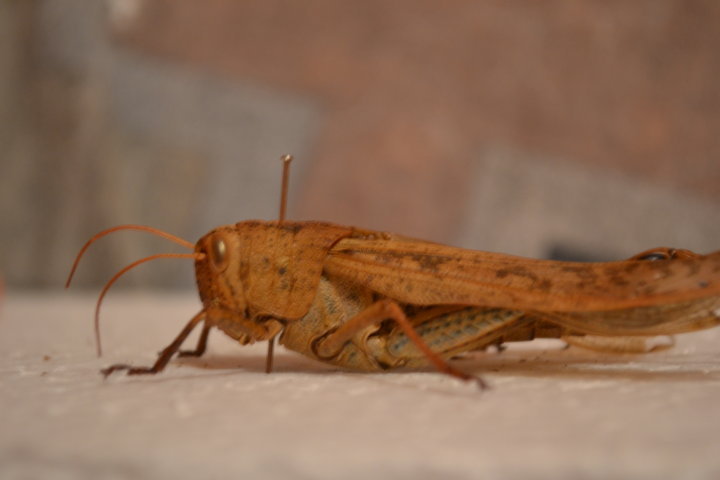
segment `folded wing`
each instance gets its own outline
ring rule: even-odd
[[[583,263],[540,260],[457,248],[385,234],[342,239],[329,250],[324,266],[324,272],[341,280],[360,283],[381,294],[402,302],[420,305],[455,304],[562,312],[601,311],[686,301],[720,294],[720,251],[708,255],[657,261],[635,260],[595,263]]]

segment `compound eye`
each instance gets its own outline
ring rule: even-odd
[[[226,242],[224,240],[221,236],[214,236],[210,241],[209,255],[211,263],[214,269],[218,271],[222,271],[228,266],[228,255]]]
[[[646,254],[641,257],[637,258],[638,260],[651,261],[665,260],[670,258],[670,255],[667,254],[663,252],[652,252],[647,254]]]

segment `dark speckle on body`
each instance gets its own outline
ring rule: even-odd
[[[415,254],[417,255],[410,255],[410,258],[416,262],[424,270],[434,272],[438,271],[438,267],[440,266],[449,260],[449,258],[444,256]]]
[[[510,275],[526,278],[535,284],[540,284],[540,278],[534,273],[523,267],[519,266],[514,268],[498,269],[496,272],[496,278],[504,278]]]
[[[303,229],[305,227],[300,223],[283,223],[279,225],[280,230],[281,229],[292,233],[296,233]]]

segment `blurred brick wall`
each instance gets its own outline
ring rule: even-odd
[[[449,184],[458,190],[456,202],[471,188],[462,181],[469,178],[457,166],[468,168],[474,147],[499,143],[624,172],[713,199],[720,199],[720,91],[716,80],[720,75],[720,3],[712,1],[565,2],[505,1],[475,2],[400,1],[312,2],[212,0],[208,2],[166,0],[145,3],[136,20],[118,33],[118,38],[141,51],[239,79],[252,79],[275,87],[310,93],[327,108],[327,126],[318,139],[314,183],[305,208],[331,215],[338,204],[357,203],[358,190],[375,183],[390,191],[398,173],[421,170],[427,174],[410,176],[410,191],[423,192],[413,202],[414,211],[446,199]],[[386,200],[368,206],[370,216],[383,215],[388,211]],[[385,183],[378,173],[388,169],[392,182]],[[409,212],[414,222],[425,223],[425,219]],[[442,167],[450,159],[455,163],[453,170]],[[336,201],[326,202],[328,187]],[[339,157],[348,160],[338,172]],[[444,226],[453,226],[452,213]]]
[[[299,155],[293,171],[290,216],[329,220],[485,249],[539,256],[570,250],[582,258],[618,257],[663,243],[708,251],[717,248],[720,235],[720,90],[715,84],[720,72],[720,3],[711,0],[579,1],[349,1],[115,0],[103,3],[86,0],[34,1],[28,20],[34,34],[24,89],[33,99],[29,112],[36,171],[55,169],[62,173],[41,181],[40,209],[57,220],[49,231],[57,245],[45,257],[52,273],[24,274],[22,262],[10,259],[9,277],[22,285],[55,284],[67,265],[61,261],[92,229],[123,222],[151,223],[192,239],[216,224],[252,217],[272,218],[277,207],[278,155],[290,151]],[[106,252],[93,259],[93,282],[105,277],[110,269],[147,252],[146,239],[111,240]],[[38,244],[42,214],[37,212],[17,247]],[[154,273],[136,273],[137,281],[164,284],[169,272],[160,266]],[[14,173],[22,163],[16,157],[5,164]],[[25,191],[16,181],[6,191]],[[9,226],[25,225],[16,215]]]

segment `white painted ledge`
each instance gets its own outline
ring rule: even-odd
[[[475,478],[653,478],[720,479],[720,347],[720,329],[682,336],[672,351],[652,355],[610,357],[578,350],[512,349],[502,354],[481,354],[459,363],[467,370],[481,372],[494,389],[485,393],[434,372],[357,374],[339,371],[279,349],[275,374],[262,374],[265,346],[241,347],[213,331],[207,356],[197,361],[173,361],[163,374],[145,378],[113,377],[103,382],[97,369],[114,362],[148,363],[176,334],[199,306],[192,295],[136,295],[111,292],[103,311],[106,358],[95,359],[91,325],[94,296],[66,294],[17,294],[7,293],[0,312],[0,478],[133,478],[353,478],[448,479]]]

